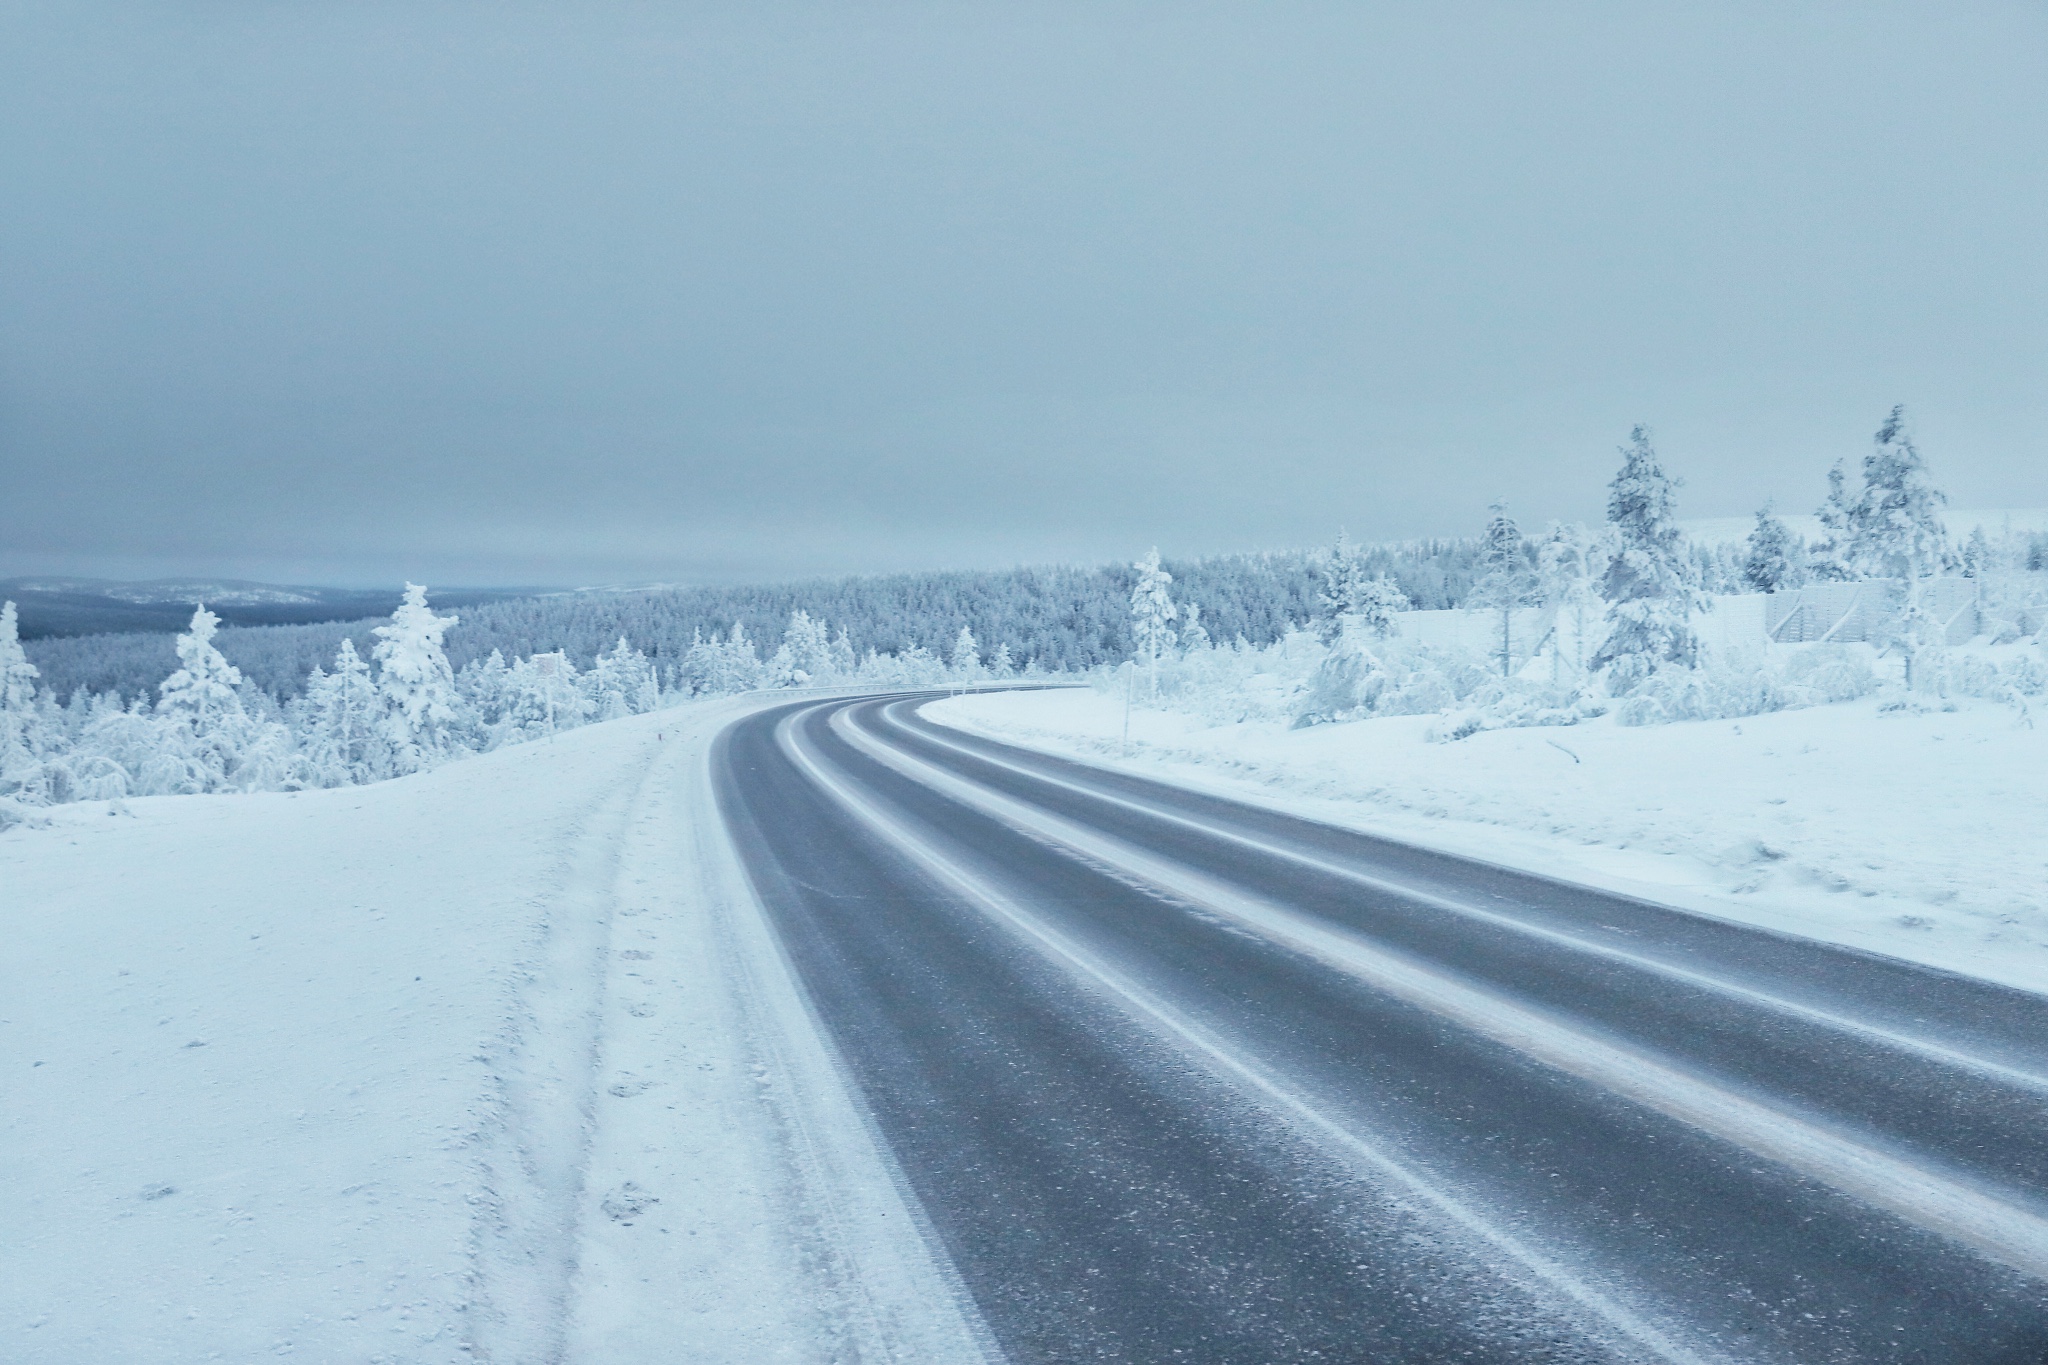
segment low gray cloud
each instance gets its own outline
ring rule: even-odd
[[[1964,505],[2048,505],[2048,262],[2039,241],[2048,213],[2048,13],[2035,6],[1080,6],[20,4],[0,23],[0,572],[199,573],[342,582],[675,581],[1119,555],[1155,542],[1181,553],[1476,527],[1495,495],[1529,516],[1593,516],[1628,424],[1651,420],[1698,516],[1817,502],[1827,462],[1859,451],[1891,402],[1911,403],[1932,465]]]

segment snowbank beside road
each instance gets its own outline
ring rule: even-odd
[[[2048,732],[2017,727],[2012,709],[1984,702],[1929,714],[1883,713],[1870,701],[1722,721],[1629,728],[1604,719],[1576,727],[1488,731],[1448,745],[1424,740],[1432,717],[1399,717],[1297,730],[1256,722],[1211,726],[1185,714],[1132,712],[1126,757],[1122,701],[1088,689],[963,696],[926,706],[929,718],[987,735],[1291,809],[1320,819],[1763,926],[1839,942],[2037,990],[2048,990]]]
[[[361,1362],[692,1360],[759,1363],[835,1357],[973,1359],[965,1329],[821,1044],[724,846],[705,771],[709,739],[732,718],[773,698],[705,703],[585,728],[387,783],[294,794],[166,797],[57,806],[44,827],[0,833],[0,1257],[0,1359],[17,1362],[257,1360],[278,1356]]]

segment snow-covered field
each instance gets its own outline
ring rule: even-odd
[[[0,834],[0,1167],[0,1358],[12,1362],[616,1360],[785,1361],[842,1358],[971,1358],[959,1320],[748,899],[710,813],[706,740],[750,703],[726,700],[621,720],[372,786],[290,794],[164,797],[55,807],[48,825]]]
[[[2048,992],[2048,732],[2019,726],[2012,707],[1966,700],[1953,712],[1883,713],[1874,699],[1723,721],[1622,728],[1606,718],[1578,726],[1495,730],[1445,744],[1424,739],[1434,717],[1396,717],[1296,730],[1260,721],[1212,726],[1184,713],[1132,711],[1126,750],[1122,700],[1090,689],[965,696],[928,705],[927,716],[977,732],[1285,807],[1317,818],[1709,913],[1864,948]]]

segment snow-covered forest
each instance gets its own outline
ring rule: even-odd
[[[1078,670],[1129,656],[1127,597],[1134,577],[1126,565],[982,571],[948,571],[761,585],[564,593],[465,607],[445,638],[446,651],[457,670],[498,650],[506,659],[559,650],[584,669],[625,635],[664,671],[678,666],[699,637],[726,636],[737,626],[766,653],[775,650],[797,609],[845,631],[855,653],[905,654],[917,647],[944,653],[964,626],[989,645],[1007,644],[1014,658],[1050,671]],[[1169,562],[1184,591],[1198,595],[1221,637],[1268,644],[1313,613],[1318,580],[1314,553],[1291,551]],[[150,695],[177,663],[169,635],[122,633],[32,640],[26,646],[45,683],[62,699],[79,689]],[[281,703],[301,692],[314,667],[329,667],[344,637],[367,656],[378,619],[298,625],[222,626],[216,645],[249,681]],[[1419,607],[1456,607],[1470,587],[1478,554],[1477,541],[1462,539],[1375,546],[1364,551],[1374,571],[1391,575]]]
[[[1200,607],[1153,558],[1140,564],[1131,600],[1140,643],[1131,665],[1093,672],[1097,688],[1120,689],[1133,705],[1191,712],[1217,723],[1272,719],[1310,725],[1392,715],[1438,715],[1432,734],[1447,741],[1501,726],[1572,724],[1611,712],[1623,724],[1735,717],[1891,692],[1900,707],[1971,695],[2008,703],[2031,725],[2031,703],[2048,685],[2043,626],[2048,620],[2048,535],[1975,526],[1958,544],[1944,523],[1945,500],[1895,408],[1857,470],[1836,462],[1816,517],[1822,533],[1809,543],[1766,505],[1745,542],[1712,546],[1689,543],[1676,520],[1677,479],[1664,469],[1645,428],[1633,432],[1611,486],[1604,525],[1554,524],[1530,536],[1497,504],[1479,541],[1473,584],[1457,612],[1420,611],[1401,585],[1345,540],[1319,556],[1315,613],[1272,643],[1217,639]],[[1801,610],[1822,622],[1810,637],[1802,626]]]
[[[1567,725],[1612,711],[1625,724],[1735,716],[1863,696],[1892,685],[1902,699],[1987,696],[2027,709],[2048,683],[2040,647],[2048,610],[2048,535],[1976,528],[1958,545],[1943,524],[1943,499],[1895,409],[1856,474],[1837,462],[1809,544],[1766,506],[1744,544],[1689,544],[1676,521],[1676,486],[1641,427],[1624,447],[1602,527],[1554,523],[1532,537],[1498,504],[1475,539],[1361,546],[1342,536],[1327,550],[1164,564],[1155,553],[1130,567],[940,574],[763,587],[558,595],[482,605],[460,616],[436,614],[417,585],[387,621],[224,630],[202,605],[181,636],[91,636],[21,643],[11,602],[0,619],[0,819],[68,800],[201,792],[296,789],[368,782],[689,698],[810,685],[903,685],[1086,674],[1143,706],[1191,711],[1217,721],[1283,718],[1300,725],[1436,712],[1442,739],[1513,725]],[[1711,627],[1742,603],[1861,583],[1867,598],[1809,644]]]
[[[623,636],[581,668],[560,649],[508,659],[498,650],[456,669],[444,639],[458,617],[434,612],[424,587],[412,584],[388,622],[371,629],[367,652],[344,636],[329,667],[314,667],[300,692],[282,703],[250,682],[217,646],[218,619],[201,605],[174,644],[179,666],[147,696],[77,689],[62,705],[23,651],[11,601],[0,614],[0,823],[20,820],[32,807],[83,799],[225,791],[292,790],[372,782],[597,721],[646,712],[691,697],[820,684],[924,685],[1012,676],[1019,671],[1002,644],[989,651],[964,626],[943,655],[914,646],[897,654],[855,654],[847,636],[796,609],[775,649],[764,657],[742,627],[695,641],[666,673]]]

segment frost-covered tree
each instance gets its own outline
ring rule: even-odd
[[[219,625],[218,618],[201,604],[197,607],[186,632],[178,636],[175,647],[182,666],[160,684],[157,712],[203,734],[218,730],[225,718],[244,715],[238,689],[243,677],[213,644]]]
[[[1005,642],[999,644],[989,664],[989,673],[992,678],[1007,679],[1015,676],[1017,672],[1009,645]]]
[[[858,658],[852,642],[846,629],[842,626],[834,634],[824,661],[824,668],[826,675],[838,679],[848,679],[853,677],[858,667]]]
[[[544,738],[588,722],[595,708],[572,661],[559,651],[532,655],[509,665],[506,690],[507,708],[499,727],[504,742],[514,743]]]
[[[1192,600],[1180,605],[1181,623],[1178,633],[1180,647],[1184,653],[1192,654],[1212,647],[1212,641],[1201,621],[1201,605]],[[1007,646],[1003,647],[1007,658]]]
[[[457,673],[457,688],[463,699],[464,711],[472,727],[473,748],[487,750],[502,742],[500,730],[508,705],[510,684],[510,668],[500,650],[494,648],[486,657],[472,660]]]
[[[378,641],[371,652],[378,665],[378,689],[383,702],[383,730],[399,772],[410,772],[431,766],[455,750],[462,719],[462,704],[442,638],[459,617],[435,615],[427,604],[425,587],[407,582],[404,595],[389,624],[373,629]]]
[[[1973,527],[1960,552],[1961,576],[1980,580],[1995,570],[2005,567],[1982,527],[1981,523]]]
[[[1394,614],[1413,605],[1391,576],[1375,565],[1373,554],[1349,540],[1341,530],[1335,546],[1318,556],[1317,570],[1320,581],[1317,596],[1318,610],[1314,633],[1326,644],[1334,644],[1346,628],[1363,629],[1368,638],[1383,639],[1395,632]]]
[[[1598,537],[1580,523],[1553,523],[1537,550],[1537,571],[1542,601],[1553,610],[1550,643],[1553,683],[1561,685],[1585,672],[1598,601],[1597,586],[1608,552]]]
[[[1346,531],[1341,530],[1334,545],[1317,556],[1315,566],[1319,580],[1316,599],[1319,608],[1314,622],[1316,635],[1326,643],[1333,642],[1341,631],[1343,617],[1356,612],[1356,604],[1374,575],[1363,548],[1351,541]]]
[[[598,656],[583,680],[596,720],[611,720],[656,709],[660,702],[658,681],[654,668],[643,653],[632,647],[626,637],[621,636],[612,651]]]
[[[1917,667],[1926,651],[1941,644],[1939,626],[1924,606],[1923,581],[1953,566],[1954,558],[1941,510],[1947,498],[1931,481],[1923,460],[1906,431],[1903,405],[1895,406],[1875,436],[1873,451],[1864,459],[1864,488],[1853,509],[1851,559],[1866,575],[1896,580],[1890,634],[1904,660],[1907,688],[1915,687]]]
[[[762,685],[762,664],[754,644],[748,637],[743,622],[736,621],[722,640],[715,631],[706,643],[705,657],[702,662],[704,692],[709,695],[729,695],[751,690]]]
[[[783,640],[769,660],[766,672],[769,686],[790,687],[830,681],[833,653],[826,623],[799,608],[793,610],[785,628]]]
[[[1156,546],[1144,558],[1133,565],[1139,574],[1130,596],[1135,657],[1147,665],[1151,691],[1156,694],[1158,662],[1162,655],[1173,648],[1176,636],[1173,624],[1178,617],[1178,609],[1169,592],[1174,577],[1161,567]]]
[[[1864,490],[1852,506],[1850,560],[1868,576],[1907,580],[1936,575],[1952,564],[1953,556],[1941,510],[1948,499],[1932,482],[1923,460],[1907,433],[1903,405],[1895,406],[1875,436],[1873,450],[1864,460]]]
[[[983,676],[980,645],[971,629],[963,624],[954,641],[947,664],[953,677],[964,680],[976,680]]]
[[[1503,677],[1513,671],[1512,619],[1515,609],[1529,605],[1536,595],[1537,583],[1529,563],[1527,545],[1517,523],[1508,515],[1505,504],[1499,501],[1491,505],[1480,558],[1480,575],[1467,601],[1471,607],[1497,613],[1497,657]]]
[[[38,671],[28,660],[19,638],[17,604],[10,599],[0,606],[0,712],[22,716],[31,710],[36,699]]]
[[[1838,459],[1828,473],[1829,493],[1815,515],[1821,526],[1821,534],[1808,549],[1808,577],[1817,582],[1848,581],[1859,576],[1852,563],[1851,546],[1855,536],[1855,501],[1847,491],[1845,463]]]
[[[189,791],[212,791],[225,786],[241,762],[243,750],[251,738],[252,727],[239,691],[243,676],[213,645],[219,619],[202,605],[198,605],[187,631],[178,637],[175,648],[182,665],[160,684],[156,713],[165,728],[160,732],[164,749],[185,761],[186,779],[175,789]]]
[[[1800,548],[1786,524],[1773,513],[1768,503],[1756,513],[1756,522],[1747,539],[1742,564],[1742,582],[1751,591],[1765,593],[1798,586],[1802,575]]]
[[[1345,624],[1372,640],[1385,640],[1399,633],[1399,614],[1409,609],[1412,604],[1390,576],[1380,575],[1366,583],[1356,599],[1353,610],[1347,614]]]
[[[317,785],[332,786],[365,783],[392,776],[393,761],[383,728],[383,703],[367,663],[359,657],[351,640],[342,640],[331,674],[316,668],[302,697],[290,708],[301,747]]]
[[[1607,669],[1610,689],[1616,696],[1627,693],[1665,666],[1696,667],[1700,646],[1690,618],[1709,605],[1696,583],[1693,566],[1674,515],[1676,480],[1666,474],[1653,449],[1647,428],[1638,424],[1623,451],[1623,464],[1611,484],[1607,516],[1617,542],[1600,587],[1607,604],[1608,635],[1590,663],[1594,669]]]
[[[29,662],[19,640],[16,603],[8,600],[0,609],[0,798],[38,799],[30,789],[38,783],[34,770],[46,752],[54,748],[56,735],[40,707],[37,688],[38,672]],[[5,813],[0,811],[0,829],[8,822]]]

